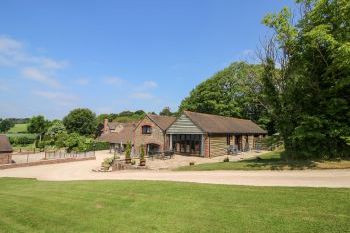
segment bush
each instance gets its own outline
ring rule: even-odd
[[[103,142],[95,141],[94,144],[95,142],[94,146],[95,145],[93,149],[93,145],[92,143],[91,148],[88,149],[90,150],[95,150],[97,151],[102,150],[106,150],[110,149],[110,144],[107,142]]]
[[[229,162],[229,158],[227,157],[222,161],[225,162]]]
[[[114,161],[114,158],[106,158],[102,163],[102,167],[106,170],[108,170],[112,165]]]
[[[14,145],[24,145],[33,144],[35,142],[37,135],[33,134],[7,134],[7,135],[9,139],[11,144]]]

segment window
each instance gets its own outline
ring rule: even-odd
[[[227,141],[227,145],[230,145],[231,137],[231,135],[227,135],[227,139],[226,137]]]
[[[152,127],[148,125],[144,125],[143,127],[142,125],[142,134],[151,134],[152,132]]]

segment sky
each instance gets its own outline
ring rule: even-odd
[[[130,0],[126,1],[68,0],[50,1],[42,0],[1,0],[0,5],[0,118],[13,117],[30,117],[34,115],[44,115],[50,119],[59,119],[75,108],[89,108],[97,114],[104,113],[116,113],[126,110],[134,111],[140,109],[150,112],[159,112],[164,107],[170,107],[172,111],[176,111],[182,99],[189,95],[190,91],[203,81],[235,61],[244,60],[253,63],[256,49],[269,32],[261,22],[262,17],[270,12],[277,12],[284,6],[294,7],[293,0],[167,0]]]

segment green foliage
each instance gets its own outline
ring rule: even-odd
[[[126,123],[127,122],[133,122],[141,120],[145,115],[146,113],[142,110],[138,110],[134,112],[130,111],[124,111],[118,114],[113,113],[109,114],[101,114],[97,116],[97,121],[99,124],[103,124],[104,120],[104,119],[108,119],[109,123],[113,121]],[[101,131],[96,131],[99,132]]]
[[[103,162],[102,163],[102,167],[106,170],[107,170],[113,165],[114,159],[113,157],[109,158],[105,158]]]
[[[7,134],[7,135],[9,139],[11,144],[16,146],[17,145],[26,145],[33,144],[35,141],[37,137],[37,135],[35,134]]]
[[[71,111],[68,115],[64,117],[63,122],[63,123],[66,128],[68,133],[77,133],[81,135],[90,136],[94,134],[96,130],[97,124],[96,119],[96,115],[91,110],[87,109],[78,108]]]
[[[54,145],[58,148],[66,148],[67,152],[75,151],[76,152],[82,152],[89,151],[93,150],[94,140],[91,138],[80,135],[77,133],[73,133],[69,134],[65,133],[61,133],[63,134],[58,135]]]
[[[263,22],[275,31],[276,35],[267,49],[264,61],[265,70],[263,77],[265,99],[272,113],[278,129],[283,138],[287,156],[294,158],[327,158],[344,157],[350,155],[350,147],[346,141],[350,134],[350,41],[350,5],[348,0],[333,1],[329,0],[298,0],[302,5],[302,14],[299,21],[296,25],[292,24],[290,11],[285,8],[278,14],[270,14],[266,16]],[[278,71],[275,66],[276,62],[282,65]],[[276,57],[280,57],[283,59],[277,62]]]
[[[35,116],[30,119],[28,127],[28,132],[31,133],[44,134],[46,131],[49,125],[49,121],[45,120],[45,117],[40,115],[39,116]]]
[[[5,119],[1,121],[0,124],[0,132],[5,133],[9,130],[15,125],[13,121],[9,119]]]
[[[48,128],[46,134],[51,138],[56,139],[58,135],[66,132],[66,129],[62,121],[58,120],[54,120]]]
[[[107,142],[94,142],[94,148],[91,148],[97,151],[102,150],[108,150],[110,148],[110,144]]]
[[[269,133],[274,133],[274,128],[269,116],[265,108],[261,103],[262,93],[262,81],[261,79],[263,67],[259,65],[252,65],[242,62],[236,62],[231,65],[197,86],[194,90],[191,91],[190,96],[183,100],[179,108],[179,112],[186,110],[212,114],[250,119],[256,122],[265,128],[269,130]]]
[[[126,159],[130,159],[131,157],[130,158],[131,154],[131,144],[129,141],[126,146],[125,153],[125,157]]]
[[[143,160],[145,159],[145,152],[144,145],[141,145],[140,159]]]
[[[9,133],[28,133],[28,124],[26,123],[18,123],[14,125],[8,132]]]
[[[163,109],[159,114],[159,115],[164,116],[176,116],[174,115],[176,114],[171,112],[169,107],[167,107],[163,108]]]

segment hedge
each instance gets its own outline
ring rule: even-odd
[[[35,134],[21,134],[17,133],[19,134],[7,134],[8,137],[11,144],[16,145],[24,145],[33,144],[35,141],[37,137],[37,135]]]

